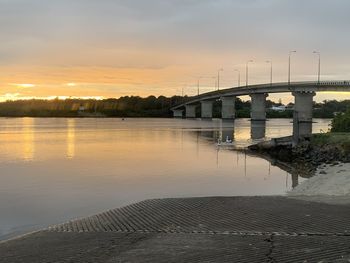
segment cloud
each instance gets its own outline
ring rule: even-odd
[[[224,67],[223,84],[229,86],[235,83],[233,69],[237,67],[243,68],[246,61],[252,58],[256,61],[251,67],[251,83],[265,82],[269,78],[265,59],[274,60],[274,80],[283,81],[286,76],[286,58],[289,50],[297,49],[298,53],[293,56],[292,67],[293,79],[313,79],[315,72],[315,57],[311,54],[314,49],[320,50],[322,54],[322,71],[324,79],[329,76],[350,78],[348,62],[350,58],[348,50],[350,39],[348,32],[350,2],[346,0],[310,0],[306,1],[284,0],[123,0],[67,0],[53,1],[31,0],[0,0],[0,69],[3,74],[0,78],[1,83],[34,83],[52,85],[58,85],[53,88],[47,88],[46,92],[58,92],[62,83],[76,82],[101,84],[100,93],[104,92],[104,83],[135,92],[149,93],[156,92],[171,94],[175,92],[185,83],[194,82],[194,75],[213,75],[218,67]],[[121,88],[115,88],[115,94],[125,94],[120,92]]]
[[[33,84],[27,83],[15,84],[17,83],[12,83],[9,85],[15,86],[21,88],[32,88],[36,86]]]

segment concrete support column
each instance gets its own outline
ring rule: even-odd
[[[186,111],[186,118],[196,118],[196,105],[185,105]]]
[[[205,101],[201,101],[201,118],[212,118],[213,114],[213,101],[209,101],[207,100]]]
[[[313,103],[313,97],[315,96],[315,92],[292,92],[293,96],[295,97],[295,101],[293,119],[293,135],[294,143],[297,144],[300,138],[303,138],[312,135],[312,125]]]
[[[266,119],[266,97],[268,97],[268,94],[264,93],[260,93],[258,94],[250,94],[251,100],[251,120],[256,121],[265,121]]]
[[[266,130],[266,122],[264,121],[253,121],[252,119],[251,124],[251,139],[256,140],[265,138]]]
[[[172,110],[173,112],[173,117],[176,118],[182,118],[183,116],[183,110],[179,109],[175,109],[177,110]]]
[[[222,119],[234,119],[235,117],[235,101],[236,97],[232,96],[234,97],[221,97],[222,105]]]

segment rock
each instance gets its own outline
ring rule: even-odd
[[[345,171],[347,170],[341,170],[337,171],[337,173],[347,172]]]

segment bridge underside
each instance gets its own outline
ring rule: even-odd
[[[312,135],[312,114],[313,98],[317,92],[327,91],[346,92],[350,92],[350,81],[327,81],[318,83],[312,82],[284,83],[268,84],[226,89],[207,93],[196,96],[187,102],[177,106],[172,109],[174,113],[174,117],[182,117],[184,107],[186,118],[196,118],[196,106],[200,103],[201,109],[201,118],[208,119],[213,118],[213,103],[217,100],[221,100],[221,115],[222,119],[235,119],[235,100],[236,96],[242,96],[249,95],[251,98],[251,121],[266,121],[266,98],[269,93],[291,93],[295,98],[293,126],[293,138],[296,143],[302,138]]]

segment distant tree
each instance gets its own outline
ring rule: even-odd
[[[46,100],[38,99],[26,100],[8,101],[0,103],[0,116],[17,117],[21,117],[25,116],[32,117],[68,117],[81,116],[78,111],[81,105],[84,109],[84,116],[128,117],[171,117],[172,113],[170,109],[174,106],[192,99],[186,95],[185,97],[177,96],[170,97],[158,96],[160,97],[150,96],[144,98],[137,96],[125,96],[117,99],[111,98],[102,100],[86,99],[88,100],[70,98],[63,100],[56,98],[52,100]],[[314,117],[323,118],[333,118],[335,113],[343,113],[350,109],[350,100],[339,101],[331,100],[327,100],[320,103],[314,103]],[[236,117],[250,118],[251,101],[243,101],[237,97],[235,102],[236,110]],[[292,111],[284,112],[272,112],[268,111],[267,116],[271,118],[290,118],[292,115]],[[213,117],[221,117],[221,101],[215,101],[213,108]],[[271,106],[277,106],[280,104],[267,99],[266,107],[271,109]],[[201,107],[197,107],[197,114],[199,115]],[[293,106],[291,102],[288,106]]]
[[[267,108],[271,108],[273,106],[279,106],[283,105],[283,104],[279,102],[277,103],[273,101],[269,100],[266,100],[266,106]]]
[[[350,110],[349,110],[345,113],[338,113],[333,119],[331,123],[331,131],[334,132],[350,132]]]

